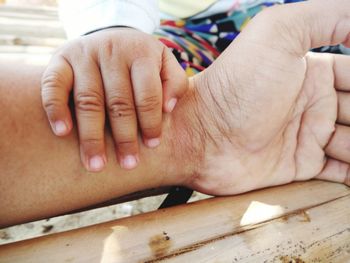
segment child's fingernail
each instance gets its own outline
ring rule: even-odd
[[[96,172],[101,171],[103,168],[105,164],[104,160],[101,156],[97,155],[96,155],[92,157],[91,157],[89,161],[89,167],[91,171]]]
[[[177,99],[175,98],[173,98],[169,100],[167,104],[168,111],[171,112],[172,112],[177,102]]]
[[[153,148],[157,147],[160,143],[160,138],[153,138],[151,139],[147,139],[146,138],[145,143],[148,147]]]
[[[61,120],[54,122],[54,127],[56,135],[62,135],[66,134],[67,130],[68,130],[67,126],[64,121],[59,121]]]
[[[121,167],[125,169],[132,169],[136,167],[137,166],[137,162],[138,162],[136,157],[132,155],[128,155],[123,158],[122,157],[121,163]]]

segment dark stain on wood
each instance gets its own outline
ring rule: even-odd
[[[251,231],[255,229],[253,228],[251,229],[243,229],[233,234],[230,234],[218,237],[214,239],[204,241],[193,244],[187,247],[184,247],[177,250],[167,255],[161,256],[158,258],[153,259],[145,261],[144,263],[152,263],[159,262],[163,260],[171,258],[176,257],[183,254],[194,251],[204,246],[213,242],[221,240],[233,235],[236,235],[241,233]]]
[[[311,222],[311,219],[309,215],[306,211],[302,210],[298,211],[294,213],[291,213],[282,217],[281,218],[282,221],[288,221],[289,219],[289,218],[297,216],[297,217],[300,223],[301,222]]]
[[[169,235],[165,232],[161,233],[163,234],[156,235],[150,238],[149,243],[150,244],[148,244],[152,252],[152,254],[155,258],[162,257],[166,256],[168,253],[172,245],[172,241]]]
[[[52,230],[54,226],[52,225],[46,225],[41,227],[43,227],[42,233],[48,233]]]
[[[291,256],[293,257],[287,256],[280,256],[280,258],[279,258],[281,262],[282,263],[307,263],[299,257]]]

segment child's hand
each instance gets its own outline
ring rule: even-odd
[[[138,162],[138,124],[142,134],[143,142],[149,147],[155,147],[160,143],[162,116],[162,111],[171,113],[177,101],[184,93],[187,87],[187,79],[184,72],[170,51],[160,42],[149,35],[133,29],[123,28],[115,28],[94,33],[80,38],[65,45],[54,55],[42,77],[42,101],[53,131],[56,135],[61,136],[68,135],[72,128],[72,118],[68,105],[69,95],[73,87],[82,162],[89,171],[98,171],[102,170],[107,161],[104,142],[105,108],[107,112],[116,147],[117,157],[122,168],[129,169],[135,168]]]

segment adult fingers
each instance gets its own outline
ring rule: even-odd
[[[335,182],[343,183],[349,186],[350,186],[350,167],[349,163],[348,163],[331,158],[328,158],[326,164],[324,168],[319,175],[316,176],[317,179],[320,179]]]
[[[328,144],[325,149],[325,153],[332,158],[335,159],[345,162],[350,163],[350,127],[342,125],[336,125],[336,128],[334,133]]]
[[[337,91],[338,105],[338,109],[337,122],[346,125],[350,125],[350,93],[347,91],[350,91],[350,74],[347,72],[350,67],[350,57],[343,55],[333,55],[333,63],[334,81],[334,85]]]
[[[346,0],[313,0],[309,1],[283,5],[265,9],[253,19],[252,23],[256,29],[250,31],[251,25],[248,25],[245,34],[253,33],[249,36],[254,40],[254,43],[271,43],[274,48],[279,48],[284,50],[295,56],[302,57],[312,48],[328,45],[334,45],[342,43],[349,44],[350,38],[349,39],[350,25],[349,21],[350,11],[350,1]],[[260,34],[255,34],[258,30]]]
[[[117,157],[121,167],[125,169],[132,169],[136,167],[139,161],[138,151],[139,151],[137,132],[137,119],[134,104],[132,89],[130,79],[129,71],[126,65],[117,63],[113,65],[112,61],[107,62],[107,59],[105,63],[101,63],[102,74],[105,91],[106,105],[113,137],[116,147]],[[110,55],[110,58],[116,59],[116,58]]]
[[[162,125],[162,88],[159,73],[159,62],[150,58],[139,58],[134,60],[130,69],[131,76],[134,93],[134,96],[138,119],[142,133],[143,139],[145,144],[150,147],[155,147],[159,145]]]
[[[350,93],[346,92],[337,92],[338,104],[338,110],[337,121],[338,123],[346,125],[350,125]]]
[[[350,64],[350,57],[346,55],[341,55],[335,54],[334,56],[333,54],[334,60],[333,68],[335,80],[334,78],[334,84],[336,89],[342,91],[350,91],[350,76],[349,72]]]
[[[42,103],[53,131],[56,135],[61,136],[67,135],[72,128],[72,120],[70,111],[68,106],[69,94],[73,85],[73,72],[70,65],[66,59],[59,55],[55,55],[51,60],[41,79],[41,91]]]
[[[166,112],[171,112],[174,108],[179,98],[181,98],[185,93],[188,87],[188,80],[184,70],[181,67],[174,56],[168,48],[164,47],[162,55],[162,66],[160,74],[163,87],[163,110]]]
[[[107,161],[105,152],[104,137],[105,112],[104,103],[104,93],[102,87],[102,83],[99,69],[94,60],[88,57],[77,59],[78,62],[73,65],[74,74],[74,97],[79,136],[81,156],[82,161],[88,171],[96,172],[103,169]]]

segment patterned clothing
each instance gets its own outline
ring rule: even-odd
[[[154,34],[160,41],[170,48],[177,59],[189,76],[196,74],[209,66],[219,55],[235,38],[241,31],[244,27],[258,12],[275,4],[270,1],[261,1],[262,3],[244,10],[244,9],[235,6],[229,12],[217,14],[203,18],[180,20],[175,21],[171,20],[162,20],[159,28]],[[339,47],[324,47],[314,50],[318,52],[324,52],[341,53]],[[284,3],[299,2],[303,0],[285,0]]]

